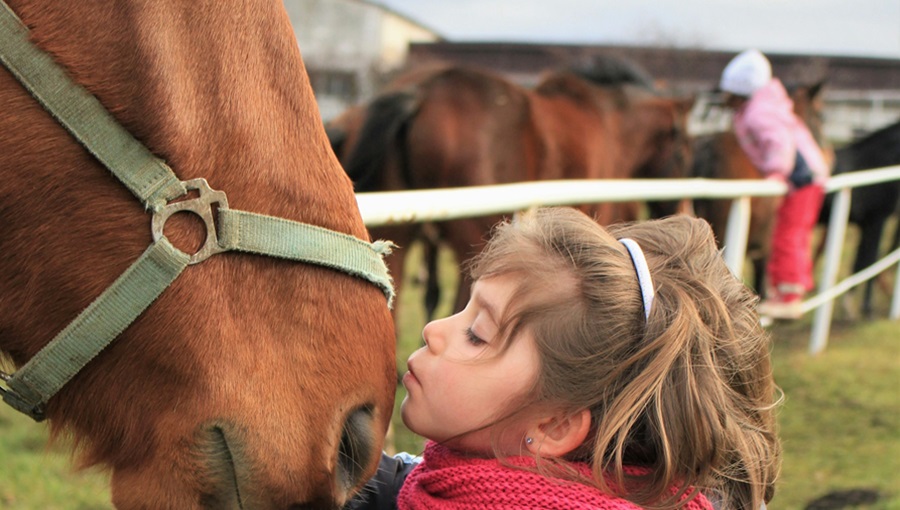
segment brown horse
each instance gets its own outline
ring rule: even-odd
[[[53,433],[72,432],[86,463],[110,467],[113,503],[120,508],[328,508],[339,506],[374,472],[392,408],[395,386],[393,322],[382,290],[363,280],[325,267],[253,254],[228,252],[186,269],[156,301],[46,403],[44,411]],[[8,0],[11,9],[30,30],[31,39],[99,100],[121,125],[171,166],[180,179],[206,178],[211,185],[227,193],[230,208],[317,225],[368,241],[350,181],[330,151],[290,23],[281,3],[257,0],[190,3],[162,0],[51,2]],[[149,216],[141,203],[39,105],[9,72],[0,66],[0,226],[0,347],[9,367],[19,369],[126,270],[152,242]],[[192,254],[205,238],[204,225],[182,212],[165,225],[165,236],[176,248]]]
[[[334,148],[359,192],[487,185],[551,179],[612,179],[685,176],[690,164],[690,142],[686,132],[686,118],[694,100],[668,98],[654,92],[640,72],[632,72],[628,64],[605,60],[602,67],[580,72],[565,71],[548,74],[534,90],[525,89],[491,73],[460,67],[418,70],[404,78],[370,103],[363,114],[357,107],[332,123],[330,131]],[[493,216],[437,223],[437,237],[452,249],[461,264],[481,249],[487,231],[500,218]],[[639,203],[607,203],[583,206],[604,224],[638,218]],[[406,247],[423,231],[418,224],[372,229]],[[653,216],[673,214],[679,204],[651,203]],[[468,299],[468,282],[460,282],[455,308],[460,309]],[[392,257],[392,274],[402,274],[403,256]],[[426,305],[429,315],[436,303],[434,278]],[[426,262],[433,263],[434,257],[426,254]],[[435,249],[430,241],[425,247]]]
[[[765,178],[750,161],[741,147],[733,131],[726,131],[696,138],[694,142],[694,158],[691,176],[719,179],[760,179]],[[753,268],[754,288],[761,296],[765,295],[764,274],[771,247],[771,236],[781,197],[752,197],[750,225],[747,244],[747,256]],[[827,154],[831,153],[830,145],[824,137],[822,112],[824,107],[821,94],[825,82],[815,84],[789,87],[789,92],[794,105],[794,112],[806,123],[819,145]],[[695,199],[693,204],[696,215],[707,220],[711,225],[719,243],[724,242],[732,200]],[[834,159],[829,155],[829,161]]]

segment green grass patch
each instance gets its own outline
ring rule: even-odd
[[[68,443],[62,440],[52,446],[47,445],[47,426],[33,421],[4,404],[0,408],[0,481],[0,508],[14,510],[96,510],[112,508],[110,500],[108,476],[95,470],[74,471]]]
[[[775,508],[802,509],[806,503],[829,492],[863,488],[876,490],[882,494],[882,500],[869,507],[875,509],[900,509],[900,325],[892,321],[879,320],[838,324],[833,327],[827,349],[816,357],[808,355],[809,329],[807,325],[776,325],[773,331],[774,344],[773,357],[776,380],[785,393],[785,403],[779,414],[780,434],[783,442],[784,460]]]

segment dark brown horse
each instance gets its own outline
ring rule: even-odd
[[[359,192],[487,185],[553,179],[613,179],[685,176],[690,163],[690,144],[686,131],[686,118],[694,100],[667,98],[650,89],[642,74],[631,71],[627,64],[611,63],[598,70],[549,73],[534,90],[525,89],[491,73],[460,67],[420,70],[406,76],[369,104],[362,116],[360,109],[353,109],[330,125],[334,148]],[[452,249],[460,263],[479,251],[489,229],[499,217],[484,217],[437,223],[438,238]],[[639,203],[607,203],[583,207],[605,224],[638,218]],[[419,225],[404,225],[372,230],[395,241],[404,248],[421,233]],[[652,215],[659,216],[675,213],[678,203],[652,203]],[[455,307],[460,308],[468,300],[468,282],[461,282]],[[392,257],[392,274],[402,274],[403,256]],[[436,301],[433,297],[427,305],[430,314]]]
[[[697,177],[720,179],[760,179],[765,178],[749,160],[732,130],[698,137],[694,141],[694,157],[691,175]],[[752,197],[751,202],[751,215],[747,246],[747,256],[753,268],[754,288],[761,295],[765,294],[764,278],[766,265],[771,247],[771,236],[781,197]],[[818,143],[830,155],[830,144],[824,139],[822,111],[824,107],[821,95],[824,85],[824,81],[811,85],[789,87],[789,92],[794,104],[794,111],[807,125]],[[719,243],[724,242],[732,200],[721,200],[698,199],[693,201],[696,215],[707,220],[711,225]]]
[[[392,407],[395,385],[393,324],[382,290],[366,281],[323,266],[229,251],[187,268],[155,302],[51,398],[43,410],[54,432],[71,431],[87,463],[111,467],[112,501],[118,508],[331,508],[342,504],[375,470]],[[162,0],[50,2],[7,0],[36,43],[106,107],[115,119],[185,180],[202,177],[227,195],[230,208],[318,225],[360,239],[369,240],[355,202],[351,183],[330,151],[291,26],[281,3],[257,0],[185,2]],[[0,67],[0,289],[0,347],[9,369],[19,369],[125,271],[152,243],[149,216],[143,205],[44,110],[6,69]],[[203,224],[183,212],[166,224],[165,235],[176,248],[192,254],[206,237]]]
[[[863,187],[857,187],[852,189],[849,216],[849,221],[859,227],[860,235],[852,268],[854,273],[863,270],[878,260],[884,231],[889,219],[900,211],[900,181],[890,181]],[[836,155],[833,175],[900,164],[900,120],[873,132],[864,137],[836,150]],[[872,296],[874,279],[865,284],[861,310],[864,315],[869,316],[873,313]],[[830,217],[834,195],[829,193],[825,199],[819,220],[820,224],[827,226]],[[897,227],[892,245],[894,249],[900,245],[900,227]]]

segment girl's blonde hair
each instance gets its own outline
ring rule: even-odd
[[[707,222],[686,216],[604,228],[582,213],[570,208],[542,208],[522,214],[514,221],[499,224],[484,251],[469,265],[472,280],[513,273],[520,282],[501,322],[502,337],[510,341],[525,329],[533,336],[541,359],[540,375],[529,400],[568,414],[590,409],[593,430],[573,459],[591,462],[594,475],[592,484],[644,506],[675,506],[690,486],[720,500],[724,508],[756,509],[771,499],[780,463],[780,449],[775,430],[776,392],[769,359],[769,340],[755,311],[756,297],[726,267]],[[646,319],[634,264],[620,238],[635,239],[645,254],[656,295]]]

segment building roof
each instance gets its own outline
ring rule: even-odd
[[[589,64],[592,59],[603,57],[616,57],[631,61],[644,68],[651,76],[675,89],[691,92],[709,91],[715,88],[722,70],[736,52],[684,48],[635,46],[468,42],[456,43],[444,41],[436,43],[411,43],[408,64],[411,67],[438,62],[464,64],[489,69],[527,81],[529,76],[536,76],[545,70]],[[787,84],[811,84],[825,79],[830,90],[900,90],[900,60],[896,59],[777,53],[767,53],[775,75]]]

